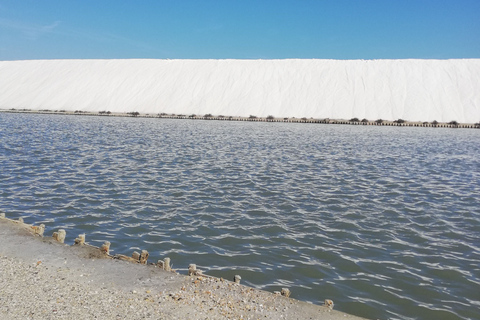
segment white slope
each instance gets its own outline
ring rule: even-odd
[[[0,61],[0,108],[98,111],[124,112],[192,114],[202,115],[208,113],[216,115],[248,116],[303,117],[342,119],[358,118],[395,120],[399,118],[412,121],[436,121],[446,122],[454,120],[464,123],[480,122],[480,59],[444,60],[293,60],[56,60]]]

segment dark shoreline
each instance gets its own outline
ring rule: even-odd
[[[203,115],[193,115],[171,114],[162,113],[158,114],[145,114],[136,112],[120,113],[115,113],[107,111],[93,112],[84,111],[48,110],[12,109],[0,109],[0,112],[9,113],[53,114],[58,115],[92,116],[113,117],[155,118],[166,119],[210,120],[211,121],[238,121],[261,122],[303,123],[316,124],[329,124],[346,125],[369,126],[386,126],[409,127],[451,128],[480,129],[480,122],[476,123],[459,123],[455,121],[447,122],[438,122],[434,121],[430,122],[412,121],[408,121],[400,119],[394,121],[379,119],[373,121],[364,119],[360,120],[355,118],[349,120],[324,118],[324,119],[285,117],[285,118],[269,116],[267,117],[259,117],[253,116],[246,117],[213,115],[209,114]]]

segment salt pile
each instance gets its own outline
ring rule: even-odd
[[[474,123],[480,121],[480,59],[441,60],[290,60],[56,60],[0,61],[0,109],[14,109],[85,111],[137,112],[154,114],[161,113],[238,116],[304,117],[342,119],[358,118],[374,119],[449,122],[453,120],[463,123]]]

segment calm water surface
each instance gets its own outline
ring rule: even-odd
[[[47,236],[60,227],[66,229],[68,244],[80,233],[86,233],[88,242],[98,245],[109,239],[113,253],[131,254],[133,250],[148,249],[152,261],[170,256],[174,267],[183,274],[191,262],[210,274],[226,278],[239,274],[247,285],[271,291],[289,287],[293,297],[318,304],[327,298],[334,300],[336,309],[369,318],[392,319],[480,319],[480,130],[235,122],[122,118],[0,113],[0,208],[11,218],[23,216],[27,223],[45,223]]]

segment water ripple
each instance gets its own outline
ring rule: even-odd
[[[184,272],[191,262],[211,274],[228,279],[239,273],[248,285],[272,291],[289,286],[294,298],[319,303],[329,297],[340,310],[369,318],[396,319],[478,319],[480,300],[480,131],[468,130],[364,126],[360,127],[288,124],[89,117],[0,113],[0,208],[10,217],[23,216],[29,223],[46,223],[48,234],[59,228],[65,228],[72,241],[77,234],[87,233],[87,242],[98,245],[109,239],[115,253],[130,254],[134,250],[148,249],[152,261],[169,256],[177,269]]]

